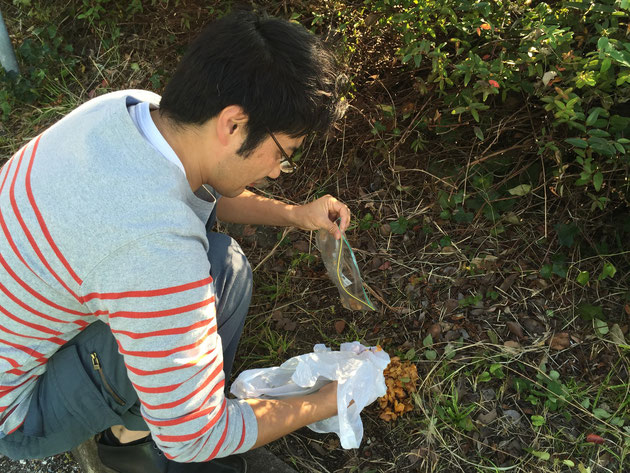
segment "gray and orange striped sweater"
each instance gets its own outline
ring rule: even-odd
[[[203,461],[249,450],[257,439],[257,424],[252,409],[243,401],[225,399],[221,340],[217,333],[213,282],[210,273],[205,225],[215,202],[193,195],[182,171],[154,150],[134,126],[126,107],[140,101],[158,102],[160,97],[144,91],[121,91],[86,102],[22,148],[0,169],[0,437],[16,430],[24,420],[35,383],[46,370],[47,360],[65,343],[97,319],[110,325],[141,403],[141,411],[156,442],[169,458],[179,461]]]

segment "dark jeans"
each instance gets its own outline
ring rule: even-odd
[[[67,343],[48,360],[46,372],[38,379],[25,421],[18,430],[0,440],[0,454],[13,459],[41,458],[69,450],[96,434],[113,425],[122,425],[131,430],[150,430],[140,414],[138,397],[129,379],[115,340],[108,326],[101,322],[95,322],[79,335]],[[252,273],[248,262],[239,245],[227,235],[211,232],[208,236],[210,247],[208,255],[216,291],[218,332],[222,340],[225,378],[227,386],[251,297]],[[106,389],[98,372],[94,369],[91,356],[97,354],[106,381],[115,397]]]

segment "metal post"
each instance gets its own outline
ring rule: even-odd
[[[0,13],[0,65],[8,72],[12,72],[19,73],[17,61],[1,12]]]

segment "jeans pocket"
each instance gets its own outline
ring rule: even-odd
[[[68,415],[76,420],[77,427],[81,426],[91,433],[90,435],[100,432],[111,426],[120,423],[120,416],[112,409],[100,390],[86,372],[75,346],[71,345],[64,348],[58,352],[51,359],[47,368],[50,382],[50,387],[45,394],[51,398],[46,400],[44,405],[52,404],[57,412],[56,418],[54,423],[61,426],[67,426],[66,419],[59,419],[60,415]],[[52,424],[50,428],[56,428]]]

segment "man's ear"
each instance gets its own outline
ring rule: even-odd
[[[217,136],[221,144],[225,146],[230,145],[232,141],[236,140],[240,144],[244,138],[244,128],[248,120],[248,116],[240,106],[236,105],[231,105],[224,108],[218,115],[216,124],[217,126]]]

